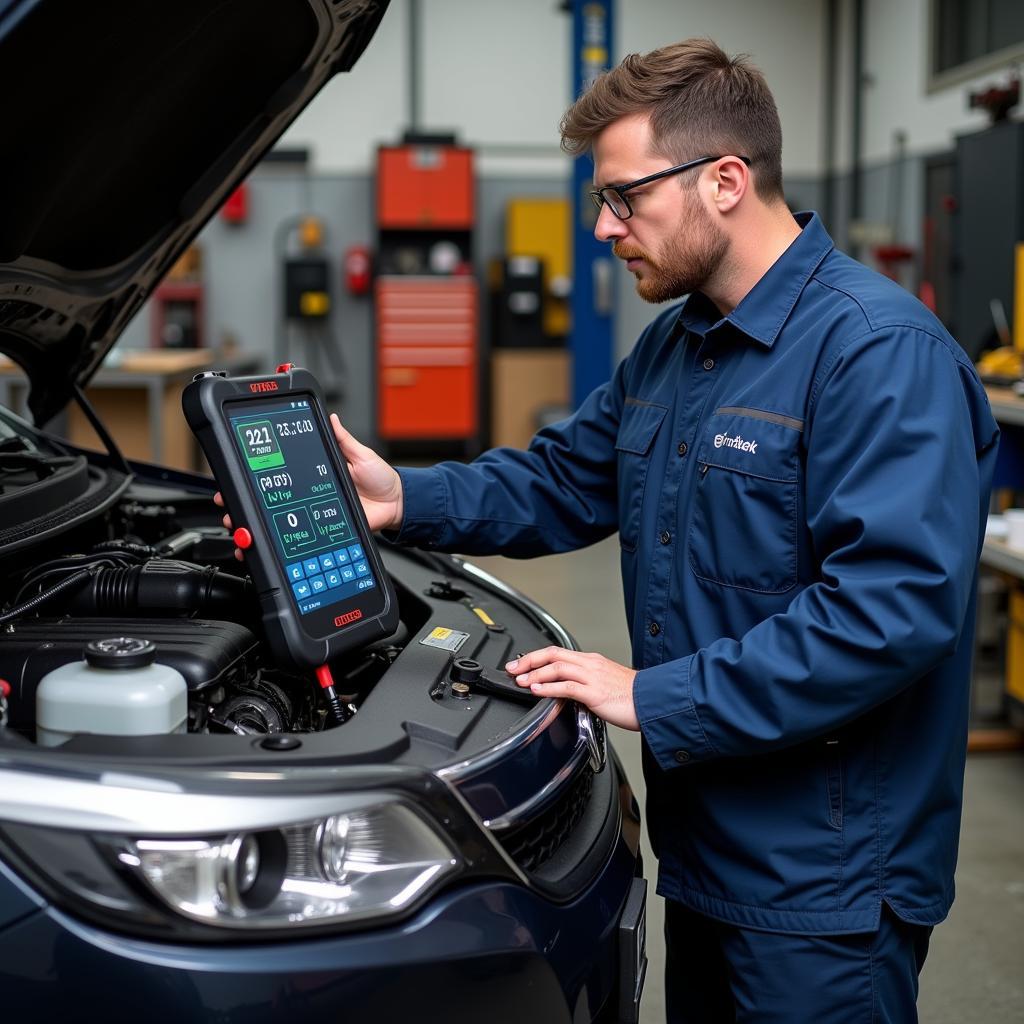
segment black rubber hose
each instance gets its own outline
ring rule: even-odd
[[[111,615],[195,614],[246,622],[259,616],[259,610],[254,587],[251,581],[218,570],[214,567],[167,559],[153,559],[140,566],[105,569],[97,573],[92,585],[75,594],[68,607],[69,612],[80,614]]]

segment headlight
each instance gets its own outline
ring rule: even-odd
[[[33,882],[53,902],[106,926],[166,939],[171,933],[203,940],[235,938],[246,932],[290,934],[295,927],[344,929],[350,924],[385,922],[411,913],[439,887],[458,875],[508,875],[508,869],[477,836],[474,823],[429,780],[419,789],[281,794],[246,786],[231,793],[205,793],[64,783],[48,791],[44,782],[14,809],[23,820],[0,820],[0,857]],[[112,817],[145,791],[145,797],[113,828]],[[223,822],[223,831],[213,832],[212,822]]]
[[[190,840],[141,838],[125,842],[117,854],[119,861],[142,877],[155,894],[173,910],[197,920],[229,927],[275,927],[306,924],[339,918],[354,920],[402,911],[459,866],[459,859],[436,832],[413,810],[397,800],[376,804],[279,829]]]

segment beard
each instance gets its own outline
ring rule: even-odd
[[[641,249],[627,245],[613,244],[612,254],[622,259],[637,258],[644,260],[645,266],[635,273],[637,295],[651,303],[660,303],[679,298],[692,292],[701,290],[705,284],[720,268],[727,254],[729,246],[727,236],[713,221],[695,194],[687,193],[686,204],[676,233],[669,237],[655,258]]]

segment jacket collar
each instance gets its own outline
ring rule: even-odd
[[[700,292],[693,292],[684,304],[678,322],[687,329],[704,337],[728,323],[750,338],[770,348],[774,343],[808,281],[835,244],[814,212],[805,212],[793,215],[802,229],[800,234],[730,313],[723,318],[711,301]]]

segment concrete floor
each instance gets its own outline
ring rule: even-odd
[[[958,897],[948,920],[935,931],[922,977],[919,1007],[921,1024],[1019,1024],[1024,1021],[1024,752],[1005,754],[972,754],[968,760],[963,827],[957,882]],[[584,551],[529,561],[475,557],[471,560],[532,597],[566,626],[584,650],[594,650],[628,665],[630,656],[622,606],[617,540],[613,538]],[[643,842],[651,895],[648,906],[648,973],[641,1013],[642,1024],[664,1021],[663,973],[664,969],[663,914],[660,898],[653,895],[654,859],[645,835]],[[638,735],[614,729],[611,737],[642,803],[643,786]]]

